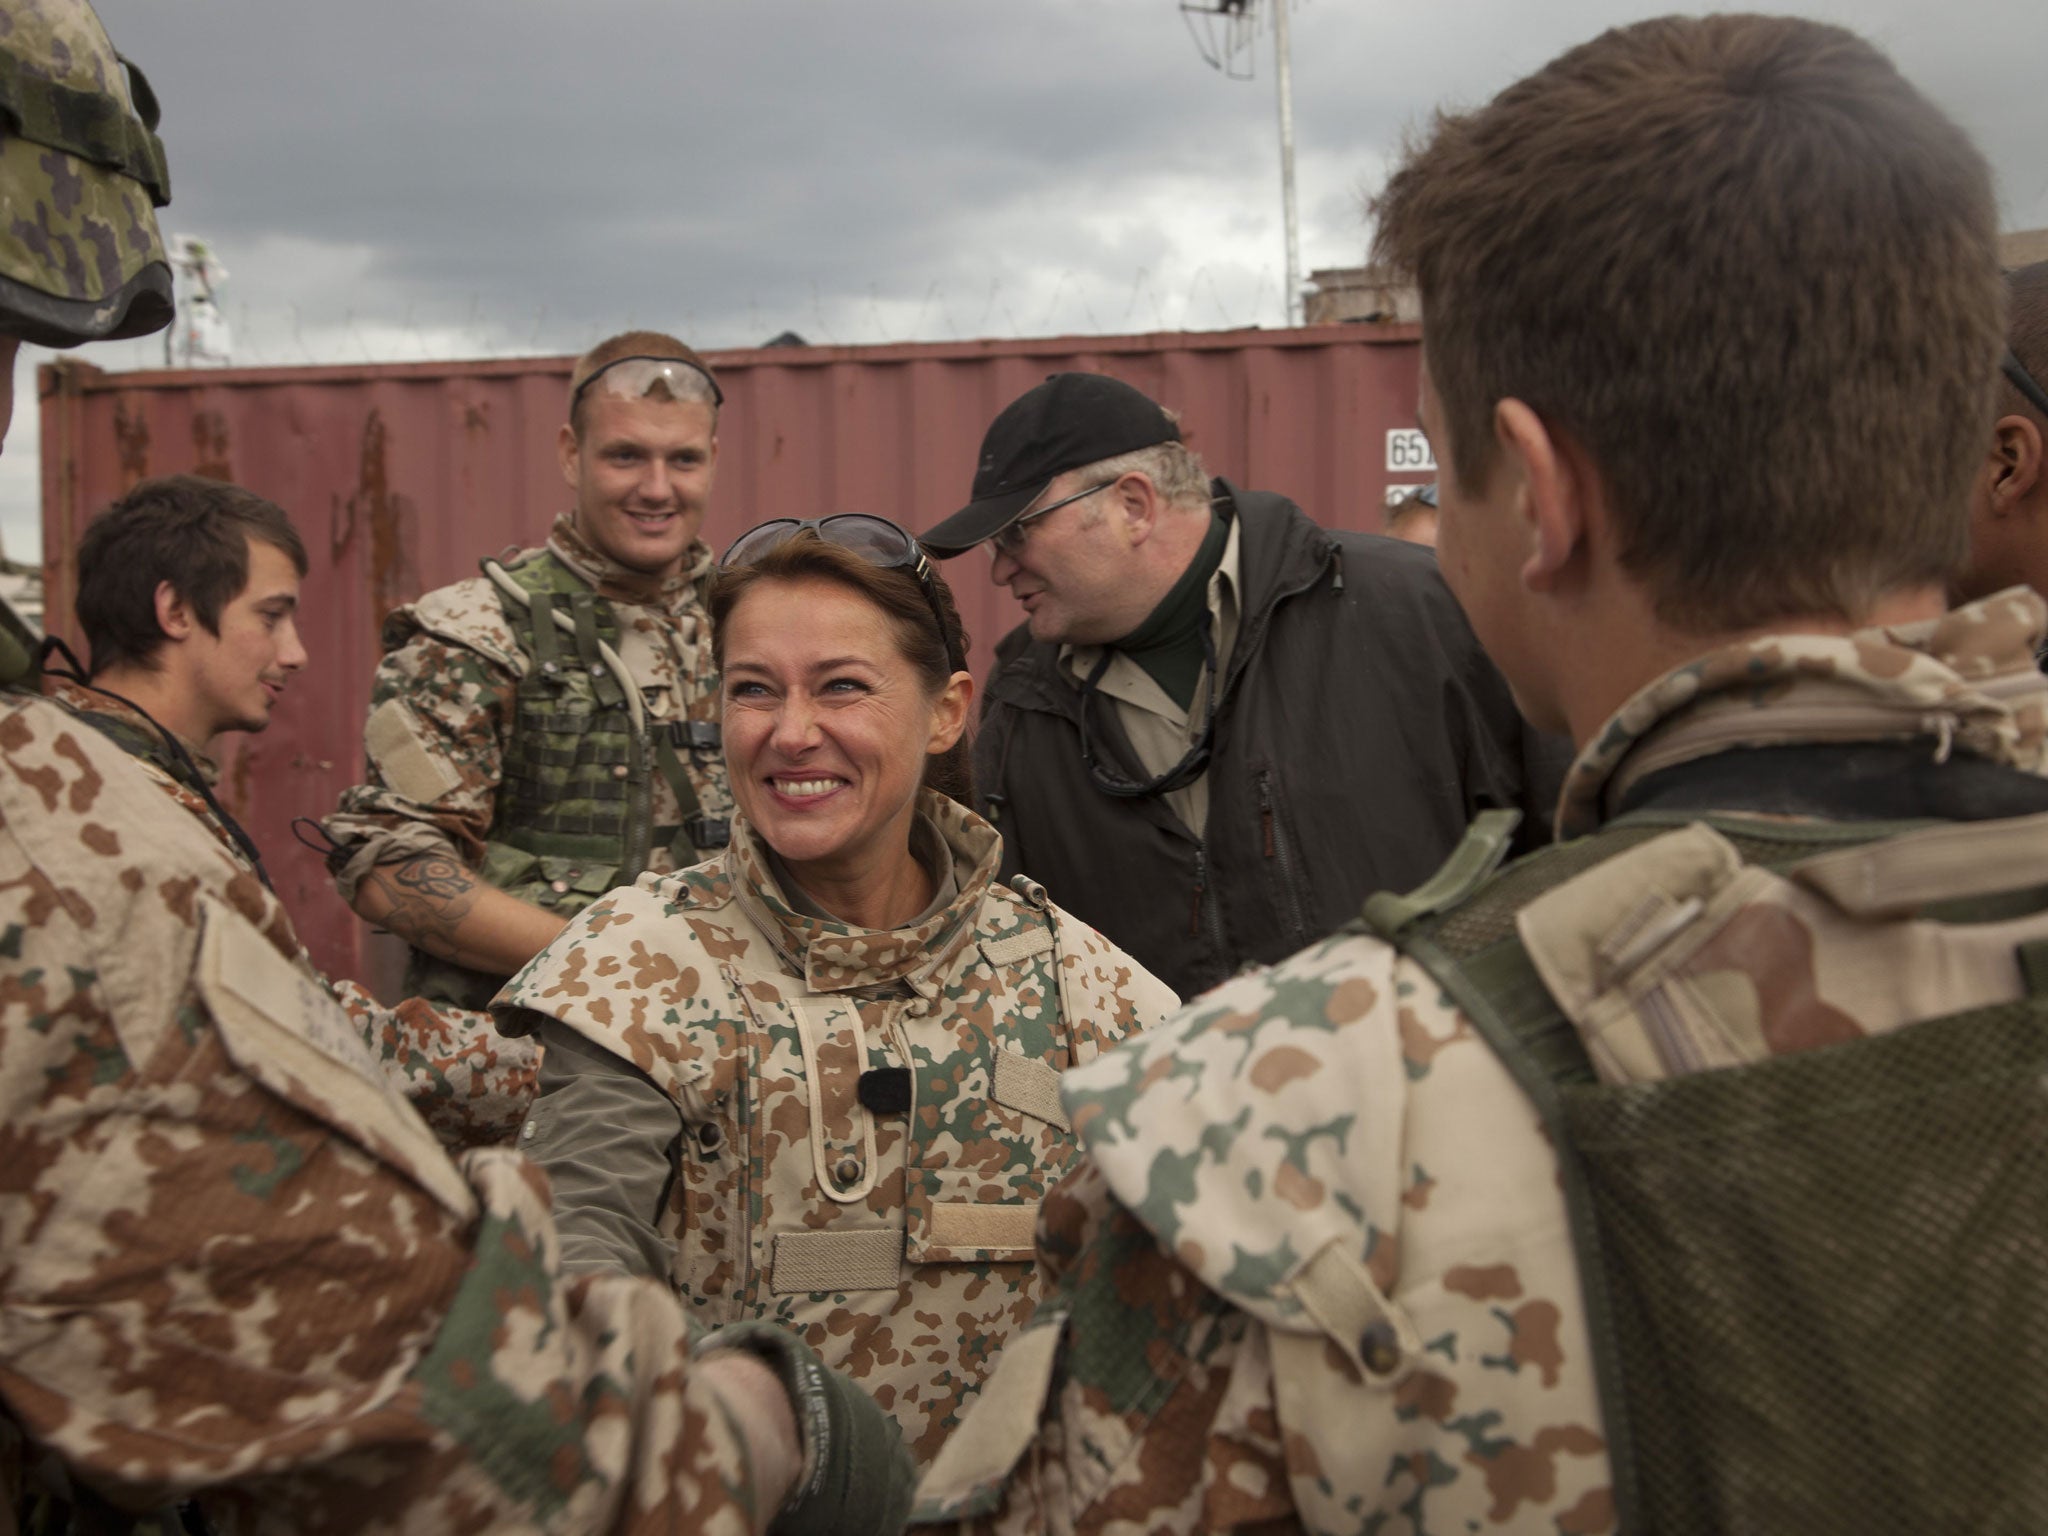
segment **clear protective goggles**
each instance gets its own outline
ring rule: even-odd
[[[595,371],[573,391],[570,406],[572,416],[583,395],[602,380],[604,393],[628,400],[642,399],[660,385],[679,403],[700,398],[703,384],[709,384],[714,408],[723,404],[723,394],[714,376],[702,365],[680,358],[635,355],[617,359]]]

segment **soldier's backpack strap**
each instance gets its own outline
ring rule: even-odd
[[[2048,1513],[2048,1462],[2035,1427],[2001,1439],[1989,1432],[2002,1417],[2037,1424],[2048,1388],[2014,1389],[2048,1368],[2048,1324],[2012,1297],[2035,1289],[2048,1247],[2048,1131],[2037,1085],[2048,1062],[2048,817],[1974,824],[1794,823],[1730,816],[1649,813],[1624,817],[1596,835],[1536,853],[1475,884],[1450,878],[1418,900],[1370,906],[1365,923],[1430,971],[1538,1108],[1558,1154],[1623,1530],[1869,1529],[1873,1511],[1891,1511],[1907,1528],[1974,1529],[2001,1497],[2026,1504],[2025,1529]],[[2017,943],[2016,969],[2031,995],[1832,1046],[1650,1081],[1603,1083],[1527,948],[1517,920],[1574,877],[1684,827],[1718,845],[1734,872],[1779,873],[1827,899],[1850,927],[1886,919],[1972,926],[1978,947]],[[1988,1320],[1957,1311],[1952,1265],[1963,1266],[2001,1312]],[[1753,931],[1718,930],[1736,945],[1813,942],[1792,921]],[[2006,1396],[1985,1420],[1966,1418],[1995,1376]],[[1734,1417],[1687,1391],[1706,1374]],[[1816,1346],[1811,1324],[1833,1318],[1841,1335]],[[1744,1426],[1753,1455],[1727,1444],[1731,1422]],[[1904,1443],[1946,1422],[1945,1444]]]

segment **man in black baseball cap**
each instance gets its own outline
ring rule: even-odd
[[[1012,403],[992,423],[983,441],[969,505],[920,537],[926,549],[938,558],[949,558],[1012,527],[1059,473],[1182,438],[1174,415],[1132,387],[1106,375],[1073,372],[1054,374]],[[1030,515],[1034,518],[1052,509],[1043,506]]]
[[[1370,535],[1323,531],[1288,500],[1211,479],[1171,412],[1130,385],[1100,374],[1056,373],[1004,409],[984,436],[969,504],[920,538],[941,559],[986,543],[994,580],[1018,597],[1027,621],[999,645],[975,756],[981,805],[1005,836],[1005,873],[1027,872],[1188,997],[1255,961],[1275,961],[1352,917],[1369,892],[1418,885],[1446,858],[1471,814],[1489,805],[1524,805],[1533,837],[1541,835],[1566,755],[1561,743],[1539,750],[1533,790],[1524,728],[1502,681],[1482,654],[1426,552]]]

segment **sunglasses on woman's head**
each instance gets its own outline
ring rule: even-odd
[[[836,514],[820,519],[776,519],[760,524],[733,541],[719,561],[720,570],[750,565],[808,529],[822,541],[850,552],[880,569],[907,569],[917,581],[929,607],[953,670],[965,670],[965,658],[958,654],[942,613],[931,563],[916,539],[893,522],[869,514]]]

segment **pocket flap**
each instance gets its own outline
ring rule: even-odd
[[[288,960],[251,924],[223,902],[202,897],[203,930],[196,987],[212,1015],[224,1047],[237,1066],[274,1093],[402,1172],[458,1216],[474,1216],[476,1200],[466,1181],[369,1050],[359,1030],[325,986]]]
[[[995,1050],[990,1094],[997,1103],[1071,1131],[1071,1125],[1060,1098],[1061,1073],[1048,1063],[998,1046]]]

